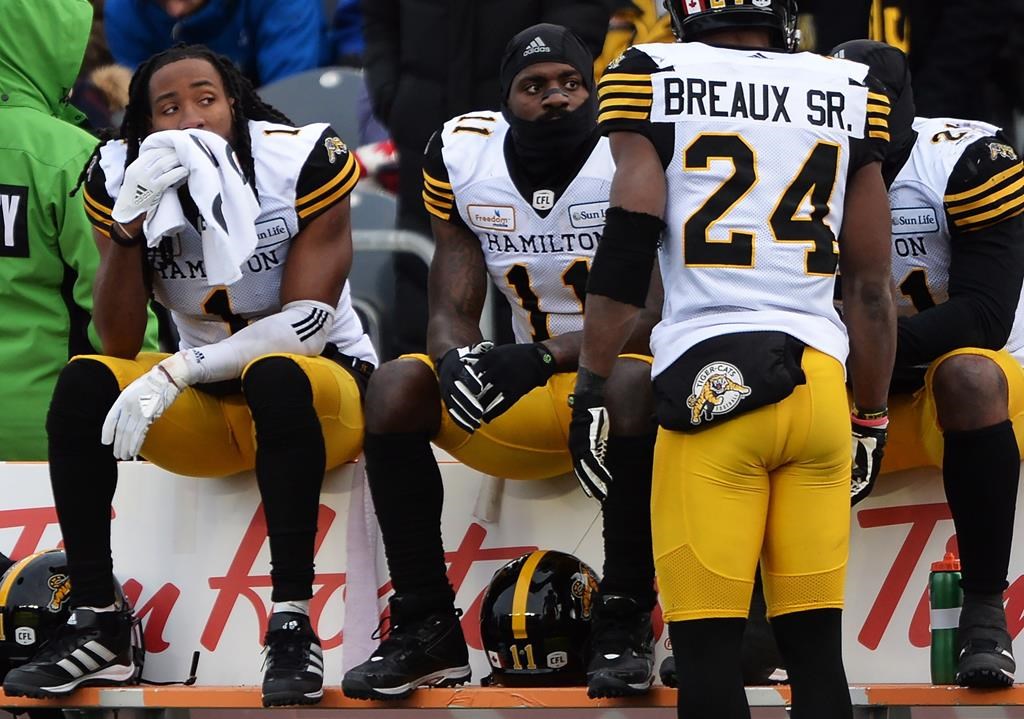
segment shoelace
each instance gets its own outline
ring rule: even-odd
[[[293,630],[283,629],[268,631],[265,640],[263,669],[270,668],[277,671],[288,671],[301,672],[307,669],[309,661],[309,647],[311,640],[304,633]]]
[[[393,624],[390,620],[390,614],[386,617],[381,619],[377,627],[371,635],[371,639],[379,640],[382,646],[386,643],[392,646],[397,646],[405,653],[415,650],[422,644],[421,634],[433,624],[426,624],[427,617],[421,622],[412,622],[400,625]],[[455,611],[455,619],[461,617],[463,613],[458,607]]]

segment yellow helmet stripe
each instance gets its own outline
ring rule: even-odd
[[[532,552],[524,563],[517,580],[513,597],[511,622],[514,639],[527,639],[526,625],[527,609],[527,603],[531,581],[537,566],[547,551],[541,550]]]

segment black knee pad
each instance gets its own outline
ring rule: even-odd
[[[80,359],[69,363],[62,370],[57,380],[47,416],[47,433],[51,434],[69,429],[81,429],[92,425],[98,432],[109,410],[121,392],[116,379],[110,369],[100,362],[88,359]]]
[[[243,392],[255,423],[258,436],[264,441],[274,435],[285,433],[289,434],[310,429],[312,421],[319,424],[313,406],[312,386],[309,379],[297,363],[286,357],[274,356],[258,360],[249,367],[242,379]]]

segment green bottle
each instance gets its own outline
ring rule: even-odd
[[[930,623],[931,629],[931,683],[938,685],[954,685],[958,659],[958,623],[964,595],[960,586],[960,561],[951,553],[947,553],[942,561],[933,563],[929,580]]]

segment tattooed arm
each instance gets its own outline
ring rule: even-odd
[[[430,356],[437,360],[452,348],[475,344],[482,339],[479,324],[487,287],[487,271],[479,240],[468,228],[435,217],[430,218],[436,245],[429,275],[429,316],[427,345]]]

